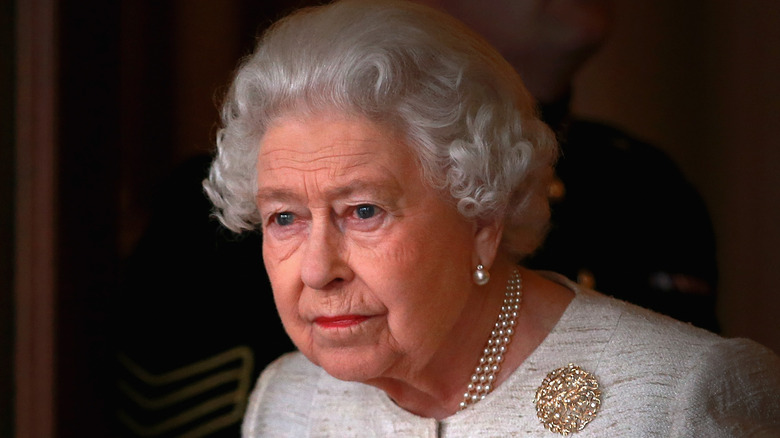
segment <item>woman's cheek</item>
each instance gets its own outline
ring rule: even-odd
[[[266,265],[267,270],[274,268],[279,264],[294,258],[294,256],[305,239],[306,228],[296,227],[300,229],[280,230],[278,229],[287,227],[277,227],[269,227],[263,235],[263,255]]]
[[[302,284],[300,280],[299,270],[289,263],[281,263],[273,268],[269,273],[275,303],[279,314],[285,327],[290,335],[294,335],[291,331],[296,325],[299,318],[298,309],[298,304],[302,288]]]
[[[403,265],[414,262],[419,256],[421,246],[429,245],[427,236],[412,232],[408,228],[405,224],[400,224],[396,226],[388,229],[370,242],[366,242],[366,246],[378,257],[394,265]]]

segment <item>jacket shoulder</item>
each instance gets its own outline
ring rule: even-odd
[[[244,437],[268,436],[292,437],[304,436],[308,429],[309,413],[318,385],[324,373],[322,369],[313,364],[299,352],[293,352],[282,356],[270,364],[262,373],[252,393],[242,427]]]

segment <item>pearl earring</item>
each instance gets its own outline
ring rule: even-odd
[[[490,275],[487,269],[485,269],[483,265],[479,264],[473,274],[473,280],[475,284],[479,286],[483,286],[487,284],[490,279]]]

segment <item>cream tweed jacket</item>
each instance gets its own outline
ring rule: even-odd
[[[291,353],[281,357],[263,372],[253,392],[243,425],[243,437],[556,437],[537,418],[534,401],[535,392],[549,372],[572,363],[595,375],[602,391],[600,409],[595,419],[573,437],[780,437],[780,358],[764,347],[746,339],[727,339],[590,290],[582,289],[562,277],[548,274],[551,278],[575,291],[576,295],[555,327],[543,342],[505,382],[480,402],[441,421],[410,414],[397,406],[382,391],[368,385],[337,380],[310,362],[301,353]]]

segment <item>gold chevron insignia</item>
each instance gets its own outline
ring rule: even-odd
[[[245,410],[252,382],[254,359],[252,351],[248,346],[239,346],[204,359],[161,374],[153,374],[123,354],[117,354],[120,365],[132,378],[120,379],[117,384],[120,394],[128,399],[132,407],[119,409],[117,413],[119,420],[135,434],[142,437],[155,437],[177,430],[178,436],[195,438],[204,436],[240,421]],[[151,413],[154,418],[153,422],[143,420],[129,411]]]

